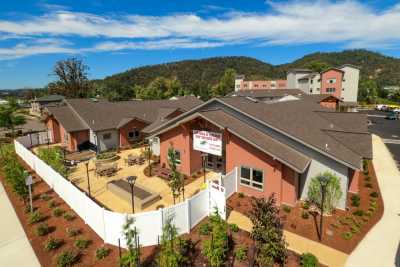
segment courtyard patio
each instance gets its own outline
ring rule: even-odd
[[[111,176],[104,176],[96,175],[96,171],[95,158],[92,158],[88,161],[79,162],[76,167],[72,169],[68,177],[69,180],[86,192],[88,192],[88,182],[87,177],[86,162],[88,162],[88,168],[91,196],[104,206],[113,211],[125,213],[132,213],[132,208],[131,201],[126,199],[121,198],[118,194],[107,189],[107,184],[112,181],[123,179],[124,181],[129,176],[136,176],[136,185],[160,196],[159,200],[154,201],[142,210],[135,210],[135,212],[156,210],[162,207],[167,207],[173,205],[173,199],[170,188],[167,180],[154,176],[148,177],[144,174],[144,170],[148,165],[147,161],[143,164],[130,166],[126,163],[128,156],[139,156],[143,153],[143,148],[136,148],[134,149],[124,150],[117,153],[118,159],[109,164],[117,165],[117,170],[115,174]],[[190,177],[189,183],[185,182],[185,198],[189,198],[204,188],[203,176],[202,174],[194,178]],[[218,177],[218,173],[206,172],[206,180]],[[176,203],[184,201],[182,194],[176,201]]]

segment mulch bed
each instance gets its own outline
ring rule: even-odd
[[[331,216],[325,216],[324,219],[322,243],[345,253],[350,254],[358,244],[365,236],[372,227],[379,221],[383,214],[384,207],[376,177],[375,171],[372,164],[369,164],[369,171],[370,181],[364,173],[360,175],[359,180],[360,190],[358,195],[360,196],[360,207],[355,207],[351,206],[351,197],[354,195],[349,192],[346,211],[340,210],[335,210]],[[319,228],[319,215],[302,208],[302,203],[298,203],[295,207],[290,207],[290,213],[281,208],[280,214],[285,230],[286,230],[310,239],[319,242],[317,228]],[[227,201],[228,210],[235,210],[248,216],[252,208],[252,198],[247,196],[242,196],[236,193]],[[357,216],[352,213],[358,210],[368,211],[371,201],[376,201],[377,207],[371,217],[363,216]],[[351,226],[354,226],[354,222],[361,224],[358,233],[351,233]],[[344,232],[353,234],[351,238],[347,240],[342,236]],[[379,196],[375,199],[369,195],[373,192],[377,192]],[[302,213],[308,213],[310,217],[306,219],[302,218]]]

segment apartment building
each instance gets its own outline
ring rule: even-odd
[[[289,71],[287,75],[287,85],[291,88],[299,89],[308,94],[329,94],[333,95],[345,103],[351,103],[356,104],[357,102],[359,77],[359,68],[349,64],[344,65],[336,68],[330,68],[320,73],[305,69],[294,69]]]
[[[287,88],[287,84],[286,80],[251,80],[253,81],[245,80],[245,75],[237,75],[235,81],[235,91],[248,90],[256,90],[277,89],[285,89]]]

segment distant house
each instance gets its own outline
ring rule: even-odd
[[[72,152],[90,148],[99,152],[128,146],[143,139],[143,129],[146,128],[150,129],[155,126],[162,123],[187,111],[202,103],[198,98],[191,96],[181,97],[172,100],[149,100],[145,101],[139,100],[115,102],[110,102],[106,100],[88,99],[65,99],[59,106],[50,106],[46,107],[46,124],[52,135],[52,139],[56,143],[60,143],[64,145],[68,151]],[[158,154],[157,140],[155,139],[153,153]]]
[[[54,106],[58,104],[62,101],[64,100],[64,96],[58,95],[47,95],[49,96],[44,96],[39,98],[35,98],[35,99],[31,101],[30,113],[33,115],[41,116],[43,113],[44,108],[50,106]]]
[[[8,101],[0,98],[0,105],[4,105],[8,103]]]

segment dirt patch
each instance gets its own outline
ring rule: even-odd
[[[323,235],[322,243],[328,246],[336,249],[348,254],[351,253],[368,232],[382,217],[384,208],[373,164],[369,164],[369,175],[361,174],[359,178],[359,189],[360,205],[353,208],[351,199],[354,194],[348,193],[347,207],[345,211],[341,210],[335,210],[331,216],[324,216]],[[319,227],[319,215],[304,209],[302,203],[298,203],[295,207],[290,207],[290,211],[281,207],[280,214],[285,230],[289,231],[315,241],[319,241],[317,228]],[[227,202],[228,211],[232,209],[248,216],[252,208],[252,198],[235,193]],[[376,208],[367,217],[366,213],[370,210],[372,202],[376,202]],[[363,215],[357,217],[357,210],[362,210]],[[376,192],[377,197],[370,196],[372,192]]]

